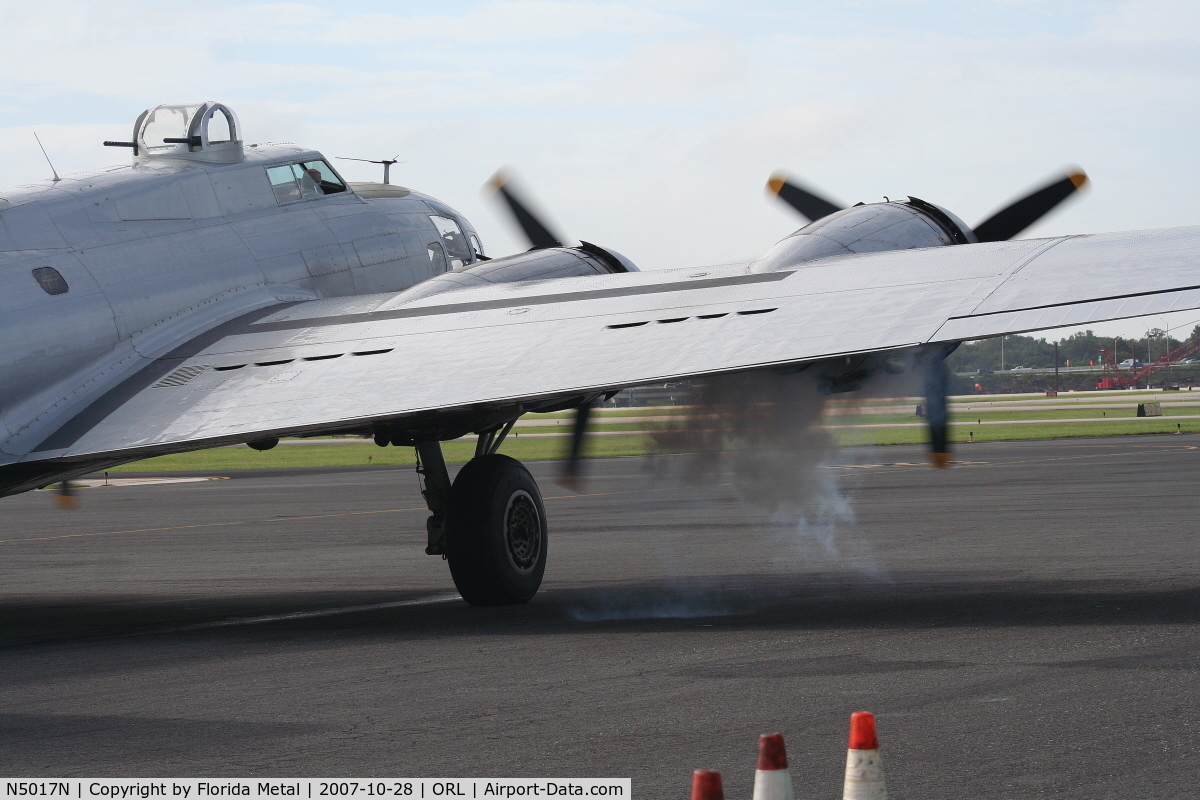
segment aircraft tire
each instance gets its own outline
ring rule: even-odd
[[[540,492],[532,476],[519,461],[500,454],[492,454],[470,460],[460,471],[452,485],[446,523],[445,550],[454,584],[465,601],[476,606],[493,606],[525,603],[536,594],[544,575],[547,547],[546,516]]]

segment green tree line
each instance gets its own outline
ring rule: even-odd
[[[1018,367],[1053,368],[1055,364],[1054,341],[1031,336],[1011,335],[963,343],[946,361],[953,372],[967,372],[982,369],[998,370]],[[1152,329],[1140,339],[1102,337],[1089,330],[1058,340],[1058,352],[1059,366],[1085,366],[1093,363],[1098,366],[1102,363],[1101,349],[1113,350],[1117,362],[1132,358],[1148,363],[1179,347],[1183,341],[1196,340],[1200,335],[1200,325],[1195,325],[1189,337],[1183,340],[1170,336],[1160,329]]]

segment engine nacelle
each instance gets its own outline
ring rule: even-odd
[[[434,277],[398,294],[388,305],[395,306],[444,292],[495,284],[640,271],[633,263],[621,255],[583,241],[579,247],[544,248],[504,257],[480,261]]]
[[[771,272],[832,256],[972,243],[977,241],[970,228],[947,210],[910,196],[907,201],[894,201],[872,204],[862,204],[836,212],[813,222],[778,243],[752,266],[752,272]]]

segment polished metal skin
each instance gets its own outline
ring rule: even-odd
[[[66,421],[181,344],[255,310],[296,302],[397,293],[421,283],[424,294],[459,285],[625,270],[611,258],[571,248],[486,261],[477,232],[460,213],[431,197],[396,185],[344,182],[320,153],[289,144],[245,144],[238,136],[238,119],[225,105],[210,103],[156,107],[140,114],[130,143],[110,143],[132,150],[132,164],[3,191],[0,201],[0,463],[30,460],[32,449]],[[269,177],[282,169],[316,164],[329,180],[323,185],[300,173],[286,195]],[[44,285],[47,274],[67,287],[53,295]],[[472,266],[484,268],[478,277],[465,272]]]
[[[144,456],[300,434],[357,432],[396,444],[413,444],[496,430],[526,411],[577,405],[623,387],[734,370],[821,363],[835,386],[837,365],[885,364],[893,353],[982,337],[1200,307],[1200,227],[955,246],[954,216],[916,200],[846,208],[797,232],[753,264],[638,273],[623,257],[593,246],[546,247],[503,259],[485,260],[475,231],[459,213],[430,197],[393,185],[345,184],[320,153],[294,146],[237,143],[237,119],[216,103],[146,113],[138,122],[133,164],[2,192],[0,222],[0,494],[10,494]],[[177,121],[181,141],[159,151],[147,126],[161,119]],[[208,134],[212,119],[232,132],[226,141]]]
[[[778,243],[753,265],[753,272],[767,272],[832,256],[943,246],[977,241],[969,228],[950,212],[910,197],[907,202],[890,202],[856,206],[838,211],[811,223]]]

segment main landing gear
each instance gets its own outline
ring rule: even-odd
[[[428,542],[426,553],[446,557],[456,587],[465,601],[478,607],[525,603],[537,593],[545,570],[547,547],[547,528],[544,506],[535,480],[520,462],[495,452],[504,436],[493,433],[481,435],[475,458],[464,465],[451,485],[439,441],[417,442],[416,447],[420,463],[418,468],[425,480],[424,496],[432,514],[427,522]]]

